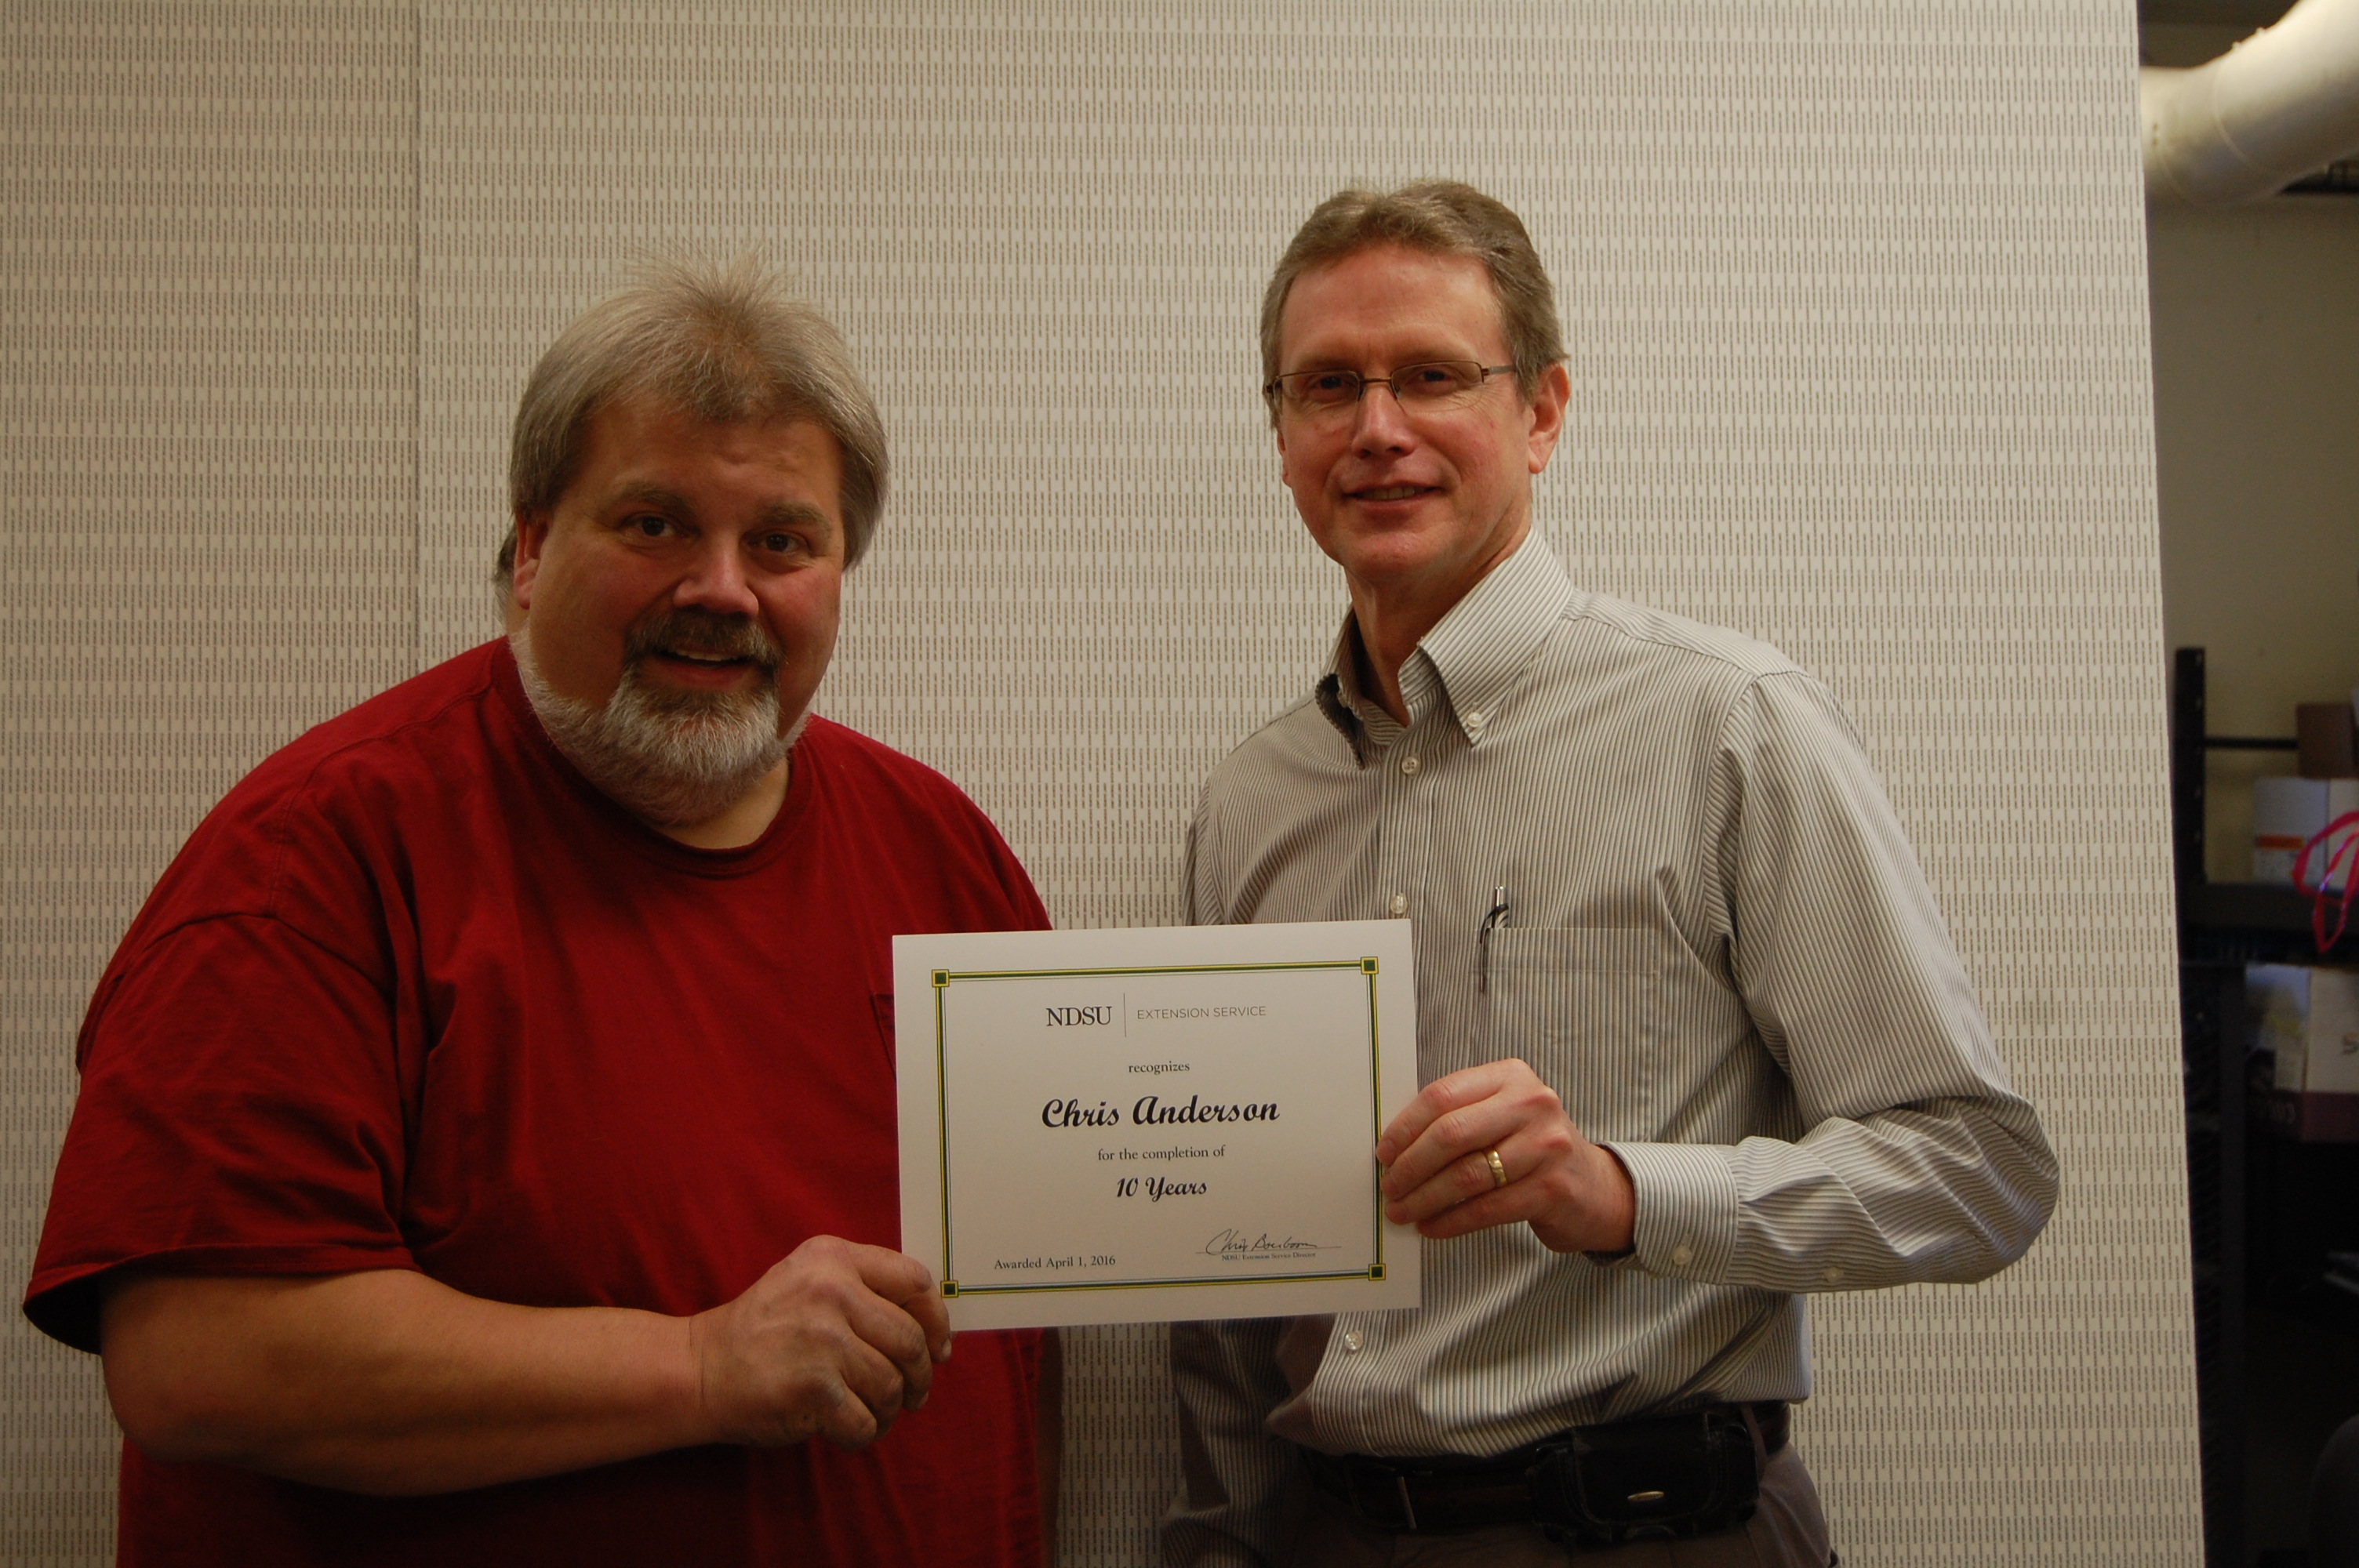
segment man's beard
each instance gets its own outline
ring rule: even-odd
[[[776,676],[786,654],[754,620],[685,607],[636,625],[626,634],[621,679],[603,708],[556,692],[538,671],[527,625],[510,635],[521,681],[539,722],[559,749],[595,786],[642,819],[664,827],[686,827],[710,820],[741,799],[789,752],[808,719],[808,710],[782,735]],[[751,690],[705,691],[666,689],[645,679],[644,661],[658,651],[752,660],[763,677]]]

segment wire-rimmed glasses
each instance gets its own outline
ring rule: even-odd
[[[1407,412],[1446,410],[1470,402],[1492,375],[1512,373],[1513,365],[1485,366],[1476,361],[1440,361],[1397,367],[1389,376],[1366,376],[1350,369],[1332,368],[1283,373],[1264,387],[1265,396],[1280,399],[1288,410],[1308,416],[1328,416],[1356,406],[1370,384],[1388,385],[1397,404]]]

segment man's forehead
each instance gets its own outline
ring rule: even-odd
[[[642,396],[616,399],[594,412],[584,428],[581,467],[567,490],[599,505],[635,501],[683,508],[690,501],[680,483],[700,466],[716,459],[739,471],[771,470],[799,489],[809,489],[817,506],[783,499],[777,505],[833,519],[843,467],[842,450],[832,430],[799,411],[715,420],[679,403]]]
[[[776,450],[805,464],[816,460],[840,468],[843,453],[832,431],[799,409],[714,418],[681,404],[642,396],[615,399],[595,411],[584,427],[583,454],[590,462],[629,463],[635,459],[659,460],[664,454],[700,450],[734,452],[743,455]]]
[[[627,470],[615,476],[601,500],[603,504],[643,504],[661,510],[694,510],[696,499],[679,488],[654,476]],[[816,501],[784,496],[763,503],[762,516],[775,522],[833,521],[832,514]]]
[[[1431,350],[1454,351],[1466,345],[1454,341],[1473,330],[1505,344],[1505,312],[1486,268],[1479,257],[1379,241],[1306,268],[1291,281],[1279,319],[1279,342],[1286,351],[1350,347],[1350,341],[1372,330],[1429,335]]]

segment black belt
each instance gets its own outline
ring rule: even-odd
[[[1557,1542],[1603,1548],[1634,1540],[1692,1537],[1735,1529],[1755,1512],[1761,1464],[1788,1442],[1788,1409],[1784,1400],[1713,1406],[1678,1414],[1573,1429],[1486,1460],[1461,1456],[1380,1457],[1299,1449],[1317,1483],[1373,1526],[1396,1533],[1444,1532],[1516,1523],[1532,1523]]]

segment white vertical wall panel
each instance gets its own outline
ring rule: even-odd
[[[1828,677],[1866,730],[2024,1086],[2046,1112],[2066,1163],[2064,1208],[2032,1259],[1992,1285],[1827,1299],[1817,1313],[1821,1387],[1801,1427],[1847,1562],[1870,1564],[2193,1562],[2195,1487],[2162,763],[2155,530],[2129,3],[1524,5],[1114,4],[836,11],[771,6],[31,5],[8,9],[5,578],[21,669],[8,692],[5,1248],[20,1282],[71,1094],[71,1032],[88,986],[155,871],[210,799],[295,729],[496,629],[487,581],[512,402],[539,347],[643,245],[761,250],[791,266],[845,329],[884,401],[900,471],[822,706],[948,771],[995,815],[1067,925],[1170,919],[1180,831],[1202,772],[1309,681],[1343,602],[1281,491],[1256,396],[1253,314],[1270,263],[1310,206],[1343,182],[1468,178],[1519,208],[1556,275],[1573,352],[1574,423],[1541,492],[1541,524],[1586,583],[1767,636]],[[112,1435],[89,1367],[16,1326],[5,1340],[0,1558],[82,1563],[104,1553]],[[1088,1335],[1073,1348],[1066,1562],[1142,1563],[1175,1469],[1158,1331]]]
[[[116,1433],[92,1359],[46,1340],[16,1314],[74,1090],[73,1040],[91,988],[155,878],[203,812],[267,752],[415,669],[415,18],[402,6],[17,2],[0,11],[0,251],[8,282],[0,324],[0,593],[8,669],[0,710],[0,1563],[110,1562]]]

